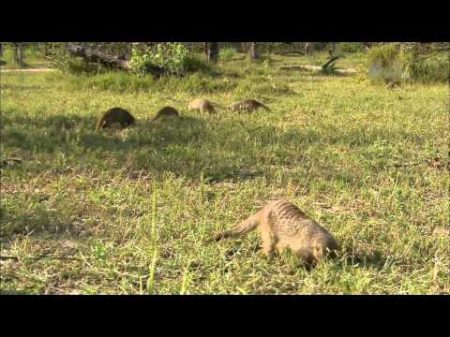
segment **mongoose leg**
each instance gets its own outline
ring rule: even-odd
[[[275,246],[275,241],[271,232],[269,228],[263,227],[261,227],[260,234],[261,234],[262,246],[263,253],[267,256],[271,256],[274,250]]]

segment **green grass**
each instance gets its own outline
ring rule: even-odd
[[[273,56],[270,61],[253,64],[240,58],[219,64],[220,76],[190,75],[182,79],[165,78],[160,81],[120,74],[75,77],[56,73],[1,73],[1,158],[18,157],[24,162],[2,168],[2,255],[14,258],[1,261],[1,289],[3,293],[27,293],[236,294],[307,294],[311,293],[392,294],[433,294],[450,292],[449,211],[449,175],[444,166],[448,158],[448,88],[442,84],[412,84],[393,91],[372,84],[362,76],[328,76],[298,71],[278,71],[283,64],[309,64],[304,58]],[[212,233],[231,226],[257,209],[265,199],[281,197],[291,200],[329,229],[342,244],[341,257],[307,272],[290,253],[269,261],[262,254],[257,233],[211,245],[204,242]],[[240,116],[222,109],[216,116],[187,112],[185,104],[170,102],[168,96],[184,103],[197,96],[205,96],[224,105],[244,97],[254,97],[268,104],[273,111]],[[118,105],[131,111],[138,119],[137,125],[121,132],[99,134],[94,131],[96,120],[103,110]],[[169,123],[148,123],[157,109],[168,104],[175,106],[187,118]],[[427,160],[439,158],[444,167],[428,165]],[[349,67],[357,68],[366,60],[356,57]]]
[[[25,53],[24,57],[25,67],[23,68],[49,68],[49,62],[45,58],[42,51],[38,50],[35,48],[31,48],[27,47],[29,48],[24,48]],[[1,67],[7,69],[16,69],[20,68],[18,64],[14,61],[13,50],[11,46],[3,44],[3,55],[0,59],[1,59],[7,63]]]

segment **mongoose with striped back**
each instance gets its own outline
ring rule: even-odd
[[[239,112],[243,111],[244,112],[252,112],[260,108],[262,108],[268,111],[270,111],[270,110],[267,106],[260,102],[256,100],[252,99],[248,99],[237,102],[236,102],[230,105],[230,109],[233,111]]]
[[[135,123],[135,118],[131,114],[131,113],[126,110],[119,107],[115,107],[106,111],[99,119],[96,126],[96,130],[99,131],[100,129],[117,127],[121,129],[125,128]]]
[[[201,112],[202,113],[206,112],[211,113],[215,113],[216,111],[215,106],[214,108],[215,103],[207,99],[201,98],[197,98],[188,103],[188,109],[192,111],[192,110],[196,110]]]
[[[162,118],[175,117],[180,117],[180,115],[178,111],[174,108],[170,106],[165,106],[157,112],[156,116],[151,120],[154,121],[155,121]]]
[[[261,236],[263,252],[269,257],[275,249],[280,253],[285,249],[289,249],[305,261],[307,265],[311,266],[315,265],[326,257],[329,253],[338,250],[338,244],[334,237],[323,227],[309,217],[295,205],[288,201],[284,200],[275,200],[269,202],[257,212],[231,229],[214,236],[214,240],[216,241],[229,237],[242,236],[255,229],[258,228]]]
[[[193,111],[198,111],[202,113],[206,112],[211,113],[215,113],[216,111],[216,107],[221,107],[221,105],[204,98],[197,98],[192,100],[187,104],[187,106],[188,110]],[[179,100],[169,97],[165,97],[166,99],[179,103],[185,104],[185,103]]]

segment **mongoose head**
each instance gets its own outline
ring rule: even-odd
[[[335,239],[330,235],[325,235],[325,236],[318,238],[315,243],[314,242],[312,252],[316,260],[316,261],[320,261],[328,257],[332,258],[336,256],[336,252],[338,248],[338,245]]]

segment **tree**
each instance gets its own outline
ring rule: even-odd
[[[240,43],[241,51],[241,52],[246,53],[247,53],[248,49],[248,43],[244,42],[242,42]]]
[[[256,46],[256,42],[251,42],[249,46],[249,52],[250,58],[251,60],[255,60],[259,58],[259,54],[257,53]]]
[[[205,50],[206,59],[208,62],[217,63],[219,55],[219,43],[217,42],[205,42],[204,47],[205,47],[204,52]]]
[[[331,42],[329,45],[329,54],[330,58],[333,58],[336,48],[336,43]]]
[[[311,42],[305,42],[303,46],[304,46],[304,54],[307,55],[308,55],[310,44],[311,46]]]
[[[24,48],[23,43],[15,43],[13,44],[14,54],[14,60],[21,68],[25,66],[24,59]]]
[[[1,43],[0,44],[0,58],[3,57],[3,47]],[[6,64],[6,62],[0,59],[0,65],[2,65]]]
[[[257,53],[256,46],[256,42],[241,42],[241,48],[242,52],[247,53],[248,53],[251,60],[255,60],[255,59],[259,58],[259,54]]]

